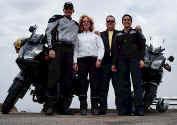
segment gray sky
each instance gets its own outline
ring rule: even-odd
[[[171,1],[167,0],[150,0],[146,1],[138,0],[126,0],[122,1],[116,0],[71,0],[75,7],[75,12],[73,17],[77,22],[82,14],[86,14],[93,18],[95,25],[95,30],[101,31],[105,30],[105,20],[106,16],[110,14],[116,17],[116,29],[122,30],[121,17],[127,13],[133,16],[133,27],[140,24],[147,39],[148,44],[150,36],[154,39],[150,42],[157,46],[163,43],[161,42],[156,42],[165,39],[165,43],[163,45],[166,49],[166,56],[173,55],[176,59],[177,55],[177,27],[176,29],[177,23],[177,1],[175,0]],[[15,62],[17,56],[13,47],[13,43],[17,38],[29,36],[28,29],[29,25],[37,24],[39,28],[38,31],[40,33],[44,33],[48,20],[52,15],[57,14],[63,14],[63,4],[68,0],[32,0],[28,1],[20,0],[1,0],[0,3],[0,30],[1,28],[0,37],[0,56],[1,60],[0,71],[0,102],[3,102],[7,94],[7,90],[11,84],[14,78],[19,71],[19,70]],[[172,65],[172,73],[165,72],[164,75],[163,82],[160,86],[158,90],[158,96],[177,97],[177,88],[176,79],[177,69],[176,67],[177,65],[176,60]],[[32,112],[40,111],[41,105],[35,104],[32,102],[31,97],[28,93],[23,100],[17,103],[17,107],[21,110],[34,111]],[[114,93],[112,87],[110,88],[108,103],[110,107],[114,108]],[[73,102],[72,107],[79,107],[78,99],[75,97]]]

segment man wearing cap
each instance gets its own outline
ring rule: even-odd
[[[77,22],[71,19],[73,18],[71,17],[74,12],[74,8],[72,3],[70,2],[66,2],[63,9],[64,15],[55,15],[49,19],[48,24],[46,31],[46,33],[49,49],[49,53],[50,61],[48,67],[48,78],[47,95],[47,99],[46,103],[47,109],[46,115],[52,115],[54,111],[53,107],[55,106],[57,100],[56,95],[56,91],[55,91],[58,85],[60,86],[60,91],[63,103],[63,107],[60,108],[63,109],[63,114],[70,114],[68,109],[68,105],[64,103],[66,102],[67,104],[68,99],[72,99],[71,93],[72,83],[72,77],[73,57],[73,50],[75,42],[76,41],[79,28]]]

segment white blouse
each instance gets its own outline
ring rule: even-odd
[[[97,57],[97,60],[102,60],[102,59],[104,55],[104,47],[103,42],[101,37],[97,35],[93,32],[83,32],[78,34],[78,39],[75,44],[74,51],[74,63],[77,63],[77,58],[90,56],[95,57]]]

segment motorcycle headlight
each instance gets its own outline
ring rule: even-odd
[[[33,50],[28,52],[28,53],[24,55],[24,59],[32,59],[42,52],[42,49],[34,48]]]
[[[37,55],[41,52],[43,51],[41,50],[36,50],[38,49],[35,50],[34,48],[34,50],[25,55],[24,54],[24,59],[33,59],[33,58],[37,56],[35,55]]]
[[[162,64],[162,60],[154,60],[151,65],[151,68],[154,69],[159,69],[160,68]]]

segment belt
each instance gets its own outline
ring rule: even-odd
[[[67,41],[58,41],[53,45],[56,46],[54,45],[59,46],[65,46],[72,47],[75,46],[71,43],[73,42],[67,42],[69,41],[65,42]]]

